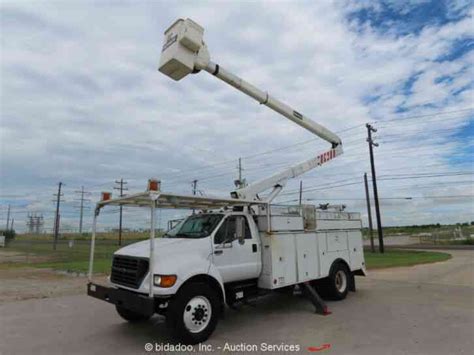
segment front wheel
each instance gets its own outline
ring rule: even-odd
[[[211,287],[204,283],[190,283],[182,288],[171,302],[168,308],[166,316],[168,325],[174,337],[183,342],[189,344],[196,344],[207,340],[214,330],[217,324],[219,313],[219,297]]]

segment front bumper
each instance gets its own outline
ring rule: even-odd
[[[159,312],[167,302],[163,299],[156,299],[143,294],[117,288],[109,287],[104,286],[92,283],[88,283],[87,288],[87,294],[92,297],[117,305],[146,316],[150,316],[157,312]]]

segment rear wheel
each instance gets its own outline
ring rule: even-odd
[[[325,281],[325,287],[329,297],[334,300],[340,300],[345,299],[349,290],[350,275],[350,271],[344,263],[341,262],[334,264],[331,268],[329,276]]]
[[[214,289],[205,283],[190,283],[182,288],[171,302],[166,315],[168,325],[174,337],[183,342],[189,344],[196,344],[207,340],[214,330],[217,324],[220,309],[219,298]]]
[[[142,314],[135,312],[121,306],[117,305],[116,304],[116,309],[118,314],[124,319],[130,322],[137,322],[149,320],[150,316],[146,316]]]

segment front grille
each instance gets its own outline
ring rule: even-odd
[[[147,259],[139,258],[135,257],[121,256],[114,256],[113,260],[111,276],[111,280],[113,283],[137,289],[142,282],[149,269],[149,263]]]

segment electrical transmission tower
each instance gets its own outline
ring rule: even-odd
[[[29,233],[34,234],[40,234],[42,230],[44,223],[44,218],[42,214],[38,215],[35,211],[35,213],[29,213],[27,216],[27,220],[26,224],[28,228]]]
[[[377,131],[377,129],[373,128],[370,124],[366,124],[367,132],[368,136],[367,140],[369,147],[370,158],[372,178],[374,198],[376,213],[379,244],[379,249],[380,253],[384,253],[383,235],[381,218],[377,186],[375,166],[374,160],[373,147],[379,147],[378,143],[373,142],[372,133]]]
[[[83,228],[83,215],[84,209],[89,209],[90,207],[85,205],[85,203],[89,203],[90,199],[84,197],[90,195],[90,192],[88,192],[84,190],[84,186],[81,186],[81,190],[78,190],[74,192],[79,195],[79,198],[78,198],[74,200],[79,202],[79,206],[75,206],[75,208],[78,208],[80,212],[79,227],[79,234],[82,234]]]
[[[124,195],[124,191],[128,190],[128,188],[124,186],[128,183],[123,180],[123,178],[119,179],[121,180],[117,180],[114,182],[118,185],[114,187],[115,190],[119,190],[120,196],[121,197],[125,196]],[[118,245],[121,246],[122,244],[122,221],[123,207],[124,206],[120,205],[119,214],[119,232]]]
[[[28,232],[31,234],[33,233],[34,227],[34,218],[32,214],[30,213],[29,212],[27,216],[27,220],[26,224],[28,228]]]

